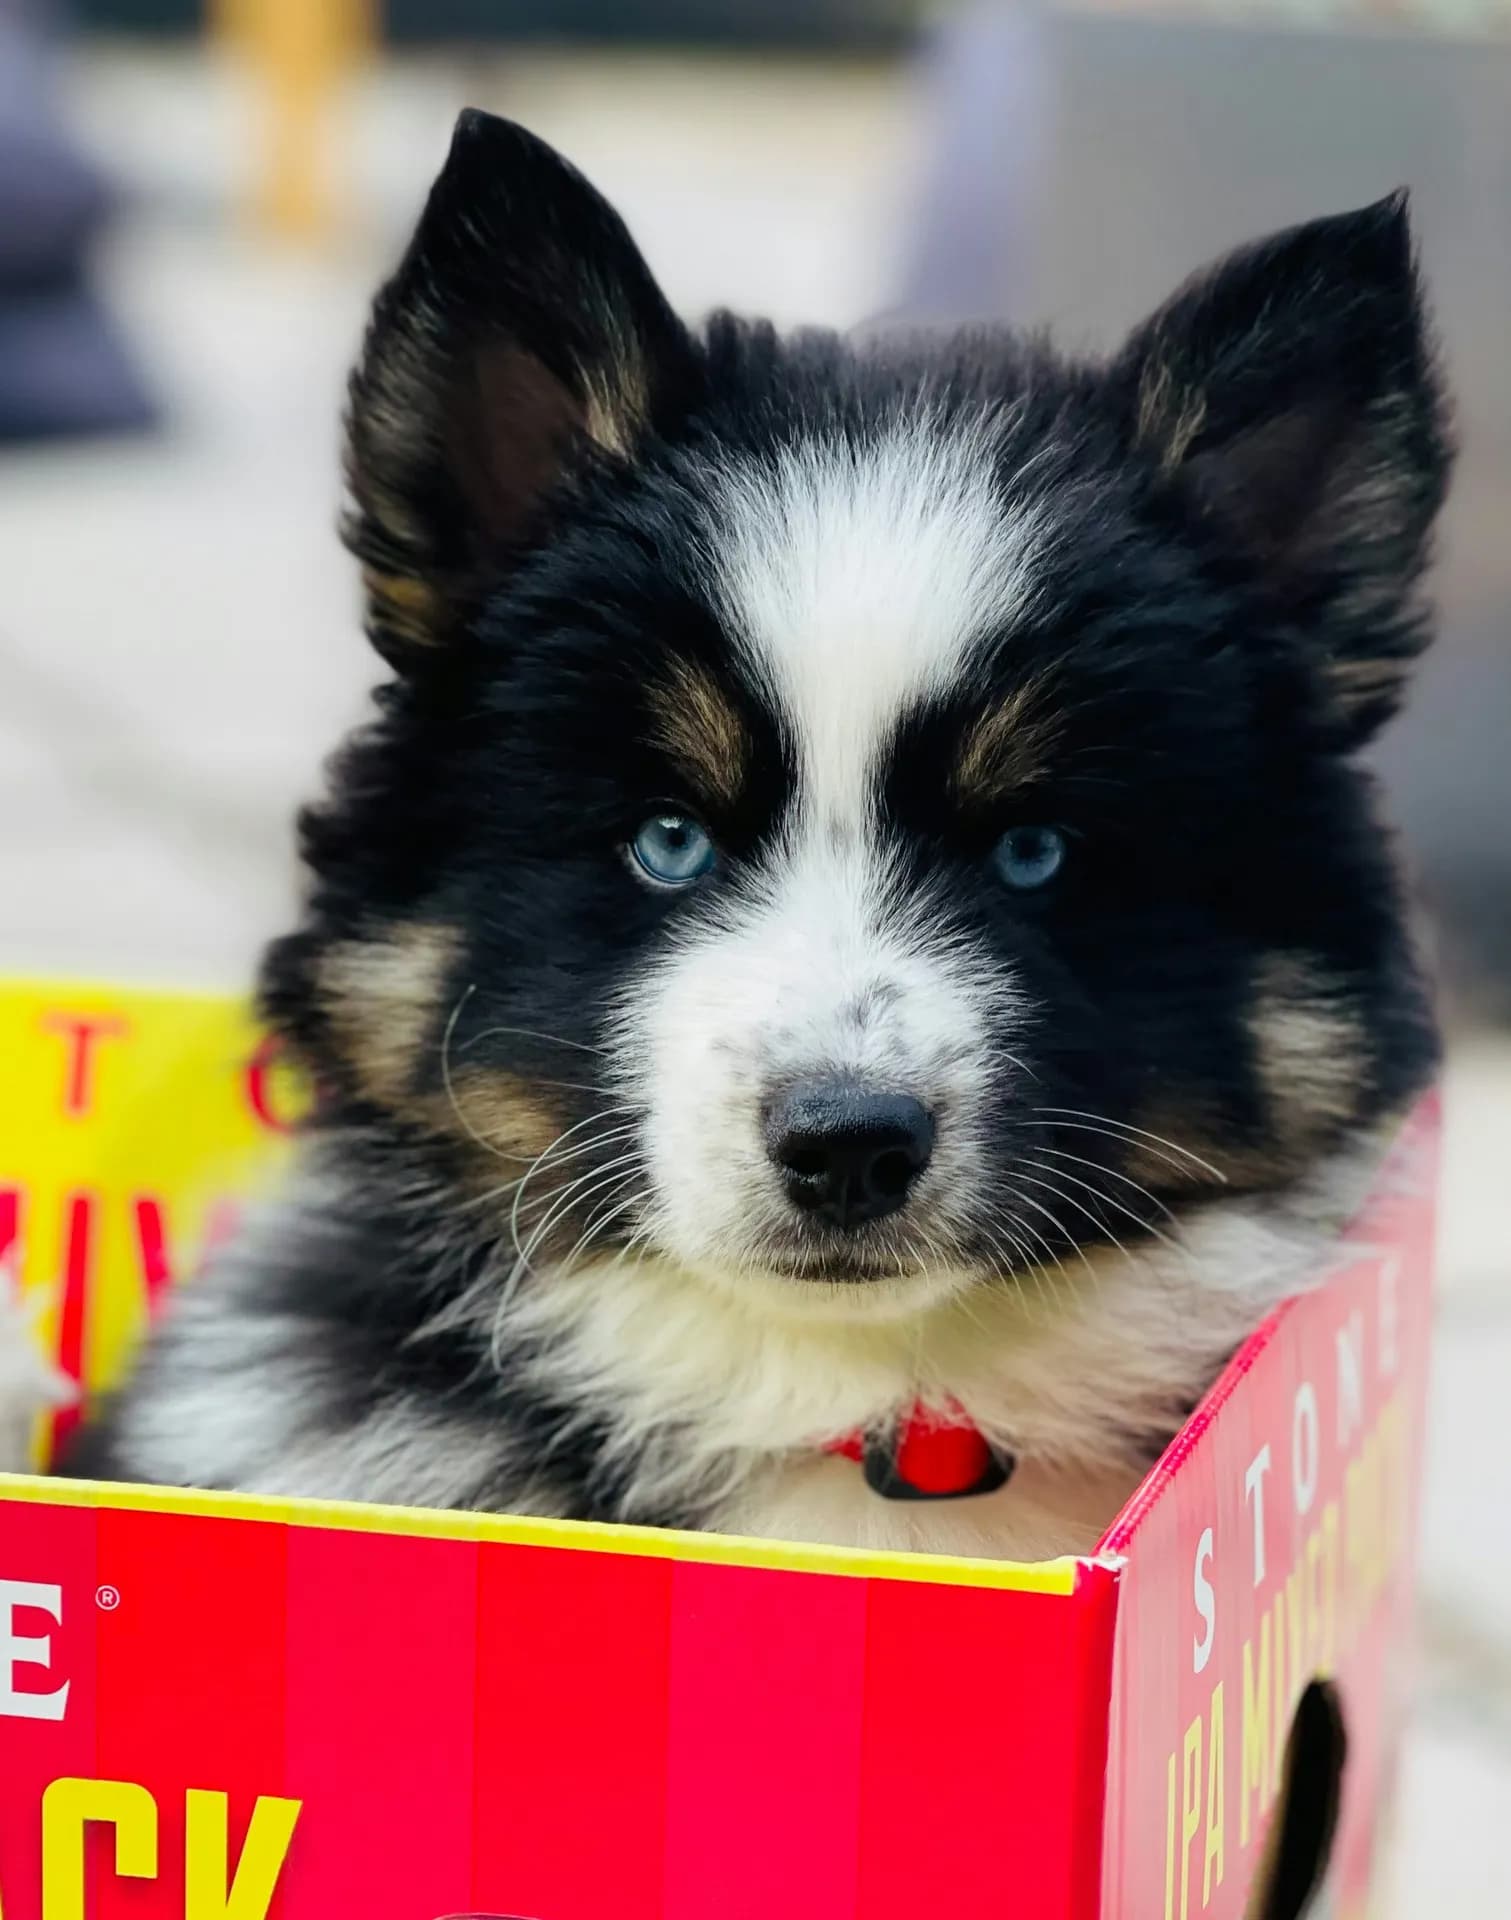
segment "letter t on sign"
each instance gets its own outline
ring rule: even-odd
[[[95,1088],[96,1047],[102,1040],[124,1038],[130,1030],[127,1022],[118,1017],[74,1015],[60,1012],[44,1016],[42,1023],[45,1030],[58,1034],[66,1042],[66,1060],[61,1104],[63,1113],[70,1118],[78,1118],[88,1113],[93,1103]]]
[[[1271,1468],[1272,1458],[1270,1444],[1266,1443],[1255,1456],[1245,1475],[1245,1492],[1252,1509],[1253,1523],[1253,1584],[1256,1589],[1263,1585],[1266,1569],[1264,1503],[1264,1477]]]

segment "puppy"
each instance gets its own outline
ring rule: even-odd
[[[1419,586],[1450,457],[1402,196],[1278,235],[1221,261],[1095,365],[993,329],[854,346],[720,315],[695,332],[675,318],[617,215],[575,170],[520,128],[469,112],[399,270],[379,296],[350,395],[348,544],[363,567],[369,634],[392,674],[303,826],[308,909],[265,963],[263,1007],[322,1091],[297,1176],[206,1282],[188,1289],[80,1466],[134,1479],[1020,1557],[1087,1548],[1238,1342],[1280,1298],[1309,1283],[1396,1119],[1434,1070],[1434,1028],[1388,844],[1355,754],[1394,710],[1427,630]]]

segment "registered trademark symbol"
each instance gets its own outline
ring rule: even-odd
[[[112,1585],[106,1584],[98,1587],[95,1596],[96,1605],[101,1611],[112,1612],[118,1609],[121,1603],[121,1595],[118,1589]]]

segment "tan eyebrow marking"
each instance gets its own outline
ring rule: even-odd
[[[729,697],[705,668],[677,661],[667,679],[650,690],[649,698],[655,726],[654,741],[677,763],[699,794],[711,801],[730,806],[737,800],[748,769],[750,744],[745,725]]]
[[[981,716],[965,735],[955,767],[954,782],[959,797],[979,802],[994,802],[1045,774],[1048,755],[1061,731],[1057,716],[1044,710],[1042,683],[1029,683]]]

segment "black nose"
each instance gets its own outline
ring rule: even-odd
[[[782,1173],[786,1191],[796,1206],[845,1231],[899,1210],[931,1156],[935,1131],[933,1117],[919,1101],[905,1094],[868,1092],[839,1082],[798,1085],[775,1105],[768,1119],[768,1151]]]

